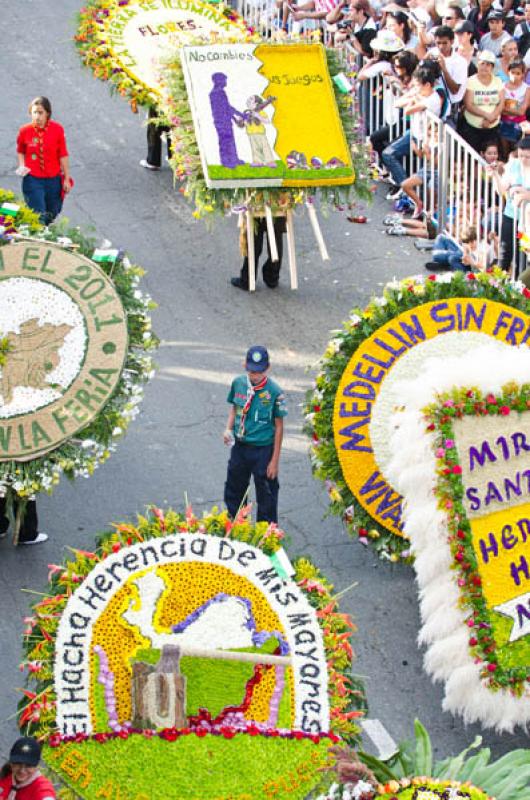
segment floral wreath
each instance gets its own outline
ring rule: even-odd
[[[85,742],[93,756],[90,760],[90,773],[97,774],[98,745],[114,748],[126,746],[121,740],[140,741],[146,739],[167,743],[210,736],[226,740],[236,739],[245,749],[247,736],[259,738],[264,748],[273,747],[276,740],[292,740],[294,750],[287,748],[287,758],[293,770],[297,766],[296,753],[304,751],[304,769],[310,772],[302,780],[302,771],[292,786],[270,786],[265,797],[302,798],[318,781],[318,771],[329,758],[329,745],[340,740],[356,742],[360,732],[358,721],[366,709],[363,686],[351,675],[353,653],[349,639],[355,627],[347,615],[339,612],[332,586],[308,559],[300,558],[292,565],[295,571],[293,579],[316,612],[316,618],[322,630],[325,656],[327,662],[330,733],[310,734],[297,730],[273,729],[250,721],[244,728],[226,719],[212,720],[204,709],[195,717],[188,717],[188,726],[182,729],[168,728],[156,730],[136,729],[111,723],[112,730],[88,735],[61,736],[56,727],[56,685],[54,681],[54,663],[61,616],[70,597],[96,566],[124,548],[176,534],[193,542],[192,534],[203,534],[256,547],[269,557],[278,555],[284,534],[275,524],[260,522],[253,524],[248,517],[249,507],[241,510],[234,522],[214,508],[198,519],[189,506],[183,514],[151,507],[145,516],[139,516],[137,522],[116,524],[113,531],[101,534],[94,552],[72,549],[72,556],[62,565],[50,565],[48,592],[44,598],[32,606],[31,615],[25,619],[22,670],[26,672],[26,685],[19,707],[19,724],[22,731],[36,736],[45,743],[44,758],[53,770],[58,764],[65,747],[70,751]],[[71,776],[70,784],[78,793],[64,797],[86,796],[79,789],[83,784]],[[60,770],[62,779],[69,774],[67,766]],[[239,769],[231,760],[232,768]],[[275,757],[283,758],[282,752]],[[262,795],[253,793],[252,798]]]
[[[143,396],[143,387],[153,375],[153,362],[148,352],[158,347],[158,340],[151,330],[150,311],[156,307],[150,297],[139,290],[138,285],[145,270],[130,262],[125,252],[119,249],[115,260],[96,265],[110,276],[126,313],[128,340],[126,356],[121,375],[114,391],[103,407],[87,426],[52,450],[29,461],[0,461],[0,494],[5,495],[8,502],[8,514],[14,518],[13,500],[18,497],[22,510],[26,500],[39,492],[52,493],[62,474],[72,480],[78,477],[89,477],[98,465],[106,461],[136,415]],[[61,222],[44,229],[38,221],[38,217],[13,194],[0,189],[0,212],[7,205],[10,214],[3,226],[5,230],[0,239],[0,246],[8,247],[13,240],[56,243],[68,249],[71,245],[82,255],[90,259],[95,249],[95,241],[82,233],[79,228],[69,228],[66,223]],[[9,347],[6,337],[0,340],[0,368],[5,362]]]
[[[530,385],[520,387],[508,384],[501,394],[484,393],[477,389],[457,389],[441,395],[425,411],[426,430],[434,436],[437,479],[435,493],[437,504],[446,514],[449,545],[461,595],[461,602],[467,613],[465,621],[469,636],[468,644],[473,661],[480,664],[480,677],[491,690],[509,689],[510,694],[517,698],[526,693],[530,674],[528,643],[520,642],[511,646],[517,649],[519,657],[516,662],[513,653],[509,666],[503,665],[501,651],[483,590],[483,581],[480,574],[477,552],[473,545],[473,531],[463,503],[464,489],[461,466],[454,436],[454,422],[465,417],[507,417],[514,413],[528,412],[530,408]]]
[[[109,16],[128,6],[131,0],[88,0],[78,15],[78,31],[74,39],[83,63],[92,70],[96,78],[109,82],[112,91],[116,92],[129,101],[132,111],[136,113],[139,105],[150,107],[158,104],[160,98],[149,88],[125,70],[121,64],[116,62],[115,55],[102,35],[102,27]],[[213,2],[217,12],[233,23],[240,26],[242,31],[252,33],[252,30],[230,6]]]
[[[245,188],[217,189],[207,187],[205,180],[180,57],[177,51],[174,57],[167,60],[164,75],[165,88],[161,114],[165,124],[170,126],[173,151],[170,163],[180,184],[179,190],[194,206],[193,216],[198,219],[213,214],[223,215],[252,208],[261,209],[268,204],[273,212],[286,210],[305,203],[314,201],[315,187],[291,189],[286,187],[249,189]],[[342,126],[352,158],[355,182],[348,185],[326,186],[317,187],[321,205],[340,208],[353,203],[355,197],[366,200],[372,200],[372,190],[367,152],[362,137],[362,124],[355,110],[354,99],[351,94],[341,92],[336,82],[331,80]],[[345,68],[335,50],[326,48],[327,67],[332,78],[342,72]],[[216,38],[215,43],[237,43],[234,38]],[[250,34],[245,41],[254,42],[262,41],[259,36]],[[189,44],[205,44],[201,39]],[[297,43],[292,39],[291,44]]]
[[[304,409],[306,434],[311,438],[310,452],[313,474],[325,483],[330,502],[329,512],[342,518],[349,533],[365,545],[371,544],[380,556],[393,562],[411,559],[410,544],[407,539],[391,532],[370,515],[350,489],[344,477],[334,439],[333,426],[335,397],[344,372],[353,354],[381,327],[402,313],[432,301],[454,298],[476,298],[499,302],[528,313],[530,306],[530,291],[520,283],[513,283],[501,269],[495,268],[479,273],[448,273],[440,275],[416,276],[387,284],[381,297],[373,298],[365,309],[353,308],[349,318],[335,334],[319,362],[314,389],[309,392]]]

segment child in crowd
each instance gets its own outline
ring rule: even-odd
[[[524,63],[520,58],[511,62],[508,68],[509,80],[504,86],[504,104],[501,116],[501,122],[499,130],[503,157],[506,160],[515,147],[522,135],[521,123],[526,120],[526,113],[530,103],[530,88],[524,80],[526,70]]]

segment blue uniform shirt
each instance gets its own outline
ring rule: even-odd
[[[274,442],[275,428],[275,418],[287,416],[285,397],[280,387],[272,380],[268,378],[266,385],[255,393],[249,410],[245,419],[245,428],[243,437],[239,436],[242,411],[247,399],[248,383],[247,374],[236,377],[233,381],[227,399],[228,403],[234,405],[236,410],[234,429],[234,434],[237,439],[247,444],[262,446],[270,445]]]

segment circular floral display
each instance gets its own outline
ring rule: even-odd
[[[529,336],[530,317],[525,325],[511,325],[515,317],[527,319],[530,293],[522,284],[514,284],[499,270],[481,273],[420,276],[387,284],[381,298],[374,298],[365,310],[355,309],[330,343],[321,361],[315,388],[309,395],[305,410],[307,432],[312,437],[311,456],[314,474],[326,482],[333,512],[342,516],[349,530],[364,544],[373,543],[379,554],[393,561],[410,557],[409,542],[403,537],[402,498],[384,474],[388,458],[389,423],[393,412],[400,404],[400,382],[420,375],[428,359],[443,353],[448,356],[470,351],[488,342],[495,342],[500,354],[507,347],[526,343]],[[513,307],[524,314],[514,315]]]
[[[154,508],[136,524],[117,524],[114,532],[103,535],[95,552],[79,551],[64,565],[52,565],[49,594],[34,606],[25,634],[25,661],[28,681],[20,711],[19,725],[45,741],[44,759],[76,796],[92,800],[106,791],[160,800],[169,796],[168,786],[178,785],[181,800],[195,798],[198,782],[202,797],[304,798],[318,782],[318,772],[331,761],[330,744],[357,739],[364,706],[362,686],[354,686],[350,673],[353,654],[349,640],[353,625],[347,616],[338,612],[331,586],[305,558],[292,565],[280,544],[284,534],[274,524],[249,522],[243,510],[233,524],[215,509],[198,520],[189,507],[184,515]]]
[[[32,225],[31,214],[25,223],[19,209],[16,213],[14,233],[0,241],[0,261],[4,278],[0,284],[0,387],[0,493],[25,499],[41,491],[51,492],[63,473],[69,478],[90,476],[97,465],[107,459],[138,410],[145,383],[152,373],[152,363],[147,351],[157,346],[157,338],[152,334],[149,313],[154,304],[137,288],[143,270],[131,263],[123,251],[103,252],[100,261],[93,243],[77,230],[54,224],[48,231]],[[8,200],[8,211],[13,212],[13,203]]]
[[[197,37],[208,38],[231,35],[235,37],[246,36],[248,29],[244,22],[230,6],[205,3],[197,0],[89,0],[79,14],[79,27],[75,40],[83,62],[93,70],[96,77],[110,82],[120,95],[128,98],[134,111],[138,104],[152,106],[159,102],[161,78],[159,73],[161,61],[173,50]]]

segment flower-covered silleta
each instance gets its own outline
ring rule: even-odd
[[[145,384],[153,372],[149,351],[157,346],[149,315],[154,303],[137,288],[144,270],[132,264],[122,250],[96,250],[93,242],[76,230],[57,224],[46,230],[35,224],[31,214],[24,215],[23,207],[7,200],[8,211],[14,211],[12,232],[0,239],[0,256],[3,274],[0,290],[0,416],[2,435],[0,442],[0,494],[19,499],[19,510],[23,510],[25,499],[41,491],[52,492],[63,474],[70,478],[90,476],[98,464],[105,462],[137,412]]]
[[[481,273],[418,276],[387,284],[381,297],[375,297],[365,309],[353,309],[350,317],[334,335],[320,363],[313,391],[309,394],[305,409],[307,432],[311,439],[310,453],[314,474],[325,482],[330,500],[330,511],[343,517],[348,530],[364,544],[372,544],[380,555],[392,561],[411,557],[410,543],[403,533],[403,497],[387,474],[392,454],[390,445],[394,411],[403,404],[401,383],[420,376],[428,359],[458,356],[492,342],[501,361],[506,349],[525,343],[524,336],[530,322],[528,317],[530,292],[521,284],[511,282],[505,273],[495,269]],[[515,328],[510,324],[517,319]]]
[[[25,661],[28,684],[20,711],[20,725],[46,741],[45,760],[54,772],[80,797],[92,800],[111,782],[122,791],[159,800],[168,796],[168,786],[178,784],[182,800],[195,797],[198,779],[205,799],[227,791],[259,797],[304,798],[317,782],[318,770],[329,762],[329,746],[341,739],[355,741],[359,731],[356,721],[364,712],[363,692],[349,674],[353,655],[349,639],[353,623],[338,610],[329,584],[305,558],[292,565],[280,544],[284,534],[274,524],[249,522],[244,509],[233,523],[215,509],[198,519],[189,508],[184,514],[153,508],[135,524],[121,523],[102,537],[95,552],[75,551],[72,561],[50,567],[50,595],[34,606],[25,635]],[[161,759],[169,766],[160,771]]]

